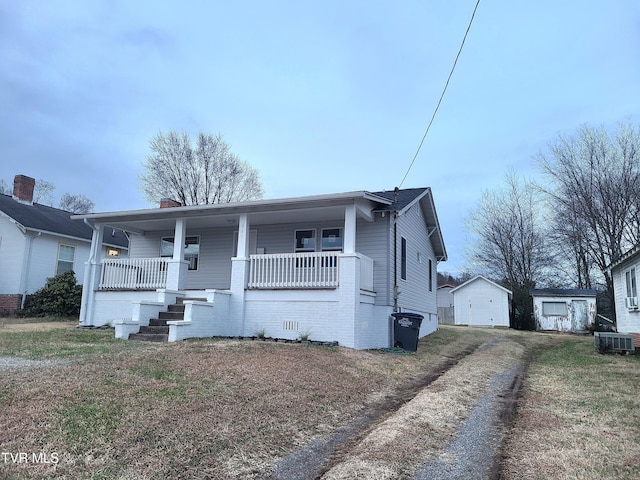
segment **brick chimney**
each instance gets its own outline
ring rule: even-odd
[[[33,203],[33,195],[35,184],[35,179],[24,175],[17,175],[14,177],[13,198],[19,201],[31,204]]]
[[[160,201],[160,208],[168,208],[179,207],[183,205],[181,203],[169,198],[162,198]]]

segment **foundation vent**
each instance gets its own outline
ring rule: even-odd
[[[299,327],[298,326],[298,321],[284,321],[283,324],[283,330],[287,330],[298,331]]]

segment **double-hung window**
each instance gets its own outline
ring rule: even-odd
[[[56,270],[56,275],[67,272],[73,271],[74,262],[75,258],[75,247],[69,245],[59,244],[58,249],[58,254]]]
[[[626,288],[626,297],[637,297],[636,271],[635,266],[625,272]]]
[[[321,247],[322,251],[342,251],[343,245],[343,237],[341,228],[323,228],[322,231]]]
[[[200,245],[200,236],[187,236],[185,239],[184,259],[188,262],[188,270],[198,270],[198,265]],[[161,257],[173,257],[174,241],[174,237],[165,237],[161,239]]]
[[[306,229],[304,230],[296,230],[295,235],[295,252],[314,252],[316,249],[316,229]]]

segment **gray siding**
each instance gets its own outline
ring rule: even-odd
[[[424,214],[419,203],[410,208],[405,214],[398,217],[397,222],[397,260],[396,265],[398,270],[397,279],[400,293],[398,303],[402,310],[414,310],[437,314],[437,264],[431,242],[428,235]],[[406,280],[401,279],[401,236],[407,240],[407,276]],[[429,291],[429,260],[431,260],[432,274],[432,287]],[[393,274],[393,245],[390,250],[392,276]],[[390,288],[393,289],[393,275]]]

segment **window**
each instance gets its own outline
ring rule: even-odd
[[[568,316],[567,302],[546,302],[542,301],[542,312],[543,316]]]
[[[200,241],[200,236],[187,236],[185,239],[185,251],[184,258],[188,263],[188,270],[198,270],[198,265]],[[161,251],[160,253],[161,257],[173,257],[174,237],[166,237],[161,239]]]
[[[429,290],[430,292],[433,291],[433,268],[432,261],[430,258],[428,263],[429,265]]]
[[[68,272],[73,270],[75,255],[75,247],[67,245],[59,244],[58,251],[58,255],[56,271],[56,275],[63,273]]]
[[[314,252],[316,249],[316,231],[313,229],[308,229],[306,230],[296,230],[295,235],[295,252]]]
[[[406,280],[407,278],[407,240],[403,237],[401,237],[401,279]]]
[[[322,234],[321,245],[322,251],[341,251],[343,247],[343,243],[342,228],[326,228],[322,230]]]
[[[121,252],[121,250],[119,249],[108,247],[107,250],[107,256],[110,257],[119,257]]]
[[[626,286],[626,297],[637,297],[636,275],[635,267],[625,272]]]

